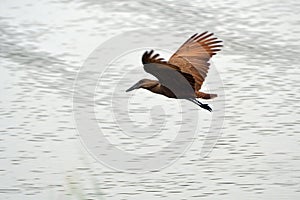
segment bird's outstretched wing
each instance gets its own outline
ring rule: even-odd
[[[194,79],[193,75],[181,71],[181,69],[177,66],[171,64],[167,62],[162,58],[159,58],[159,54],[153,54],[153,50],[149,51],[147,51],[143,54],[142,59],[142,61],[144,66],[144,70],[157,78],[161,84],[169,88],[176,96],[179,95],[179,96],[184,94],[182,93],[189,93],[194,92],[195,79]]]
[[[195,82],[195,86],[194,87],[197,92],[200,89],[207,75],[208,70],[210,65],[208,62],[211,57],[216,54],[217,51],[220,51],[220,47],[223,47],[219,43],[223,42],[219,40],[215,37],[212,37],[213,33],[204,32],[200,34],[195,34],[188,39],[171,57],[168,62],[168,63],[179,67],[181,71],[187,73],[191,74],[194,78]]]

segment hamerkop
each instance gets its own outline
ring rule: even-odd
[[[145,71],[155,76],[158,80],[143,79],[139,81],[134,85],[125,91],[128,92],[140,88],[146,89],[154,93],[160,94],[170,98],[186,99],[211,112],[212,110],[209,106],[198,101],[196,98],[211,99],[218,96],[215,94],[209,94],[199,91],[206,77],[210,65],[208,62],[212,56],[216,54],[217,51],[220,51],[221,43],[216,37],[212,37],[213,33],[204,32],[200,34],[195,34],[188,39],[170,58],[169,61],[165,61],[163,58],[159,58],[159,54],[153,54],[153,50],[145,52],[142,57],[142,61]]]

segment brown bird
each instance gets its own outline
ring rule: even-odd
[[[217,97],[217,94],[209,94],[199,91],[206,77],[210,65],[208,62],[211,57],[216,54],[216,52],[221,50],[222,45],[220,45],[221,41],[214,37],[212,33],[205,32],[200,34],[195,34],[188,39],[170,58],[169,61],[165,61],[163,58],[159,58],[159,54],[153,54],[153,50],[145,52],[142,57],[142,61],[145,71],[155,76],[159,80],[142,79],[125,91],[128,92],[140,88],[146,89],[154,93],[160,94],[170,98],[186,99],[211,112],[212,110],[209,106],[198,101],[196,98],[209,99]]]

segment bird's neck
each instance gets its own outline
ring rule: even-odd
[[[164,86],[159,83],[150,88],[146,88],[150,91],[154,93],[161,94],[168,97],[173,98],[175,97],[174,93],[170,90]]]
[[[144,89],[146,89],[150,91],[155,93],[159,93],[161,85],[160,83],[156,83],[158,84],[154,84],[151,86]]]

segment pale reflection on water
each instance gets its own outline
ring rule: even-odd
[[[296,1],[258,0],[241,2],[236,0],[179,2],[170,1],[162,2],[157,0],[145,1],[56,1],[46,0],[35,2],[28,0],[1,3],[0,12],[0,55],[1,59],[0,88],[1,95],[0,122],[0,199],[9,199],[166,199],[300,199],[299,110],[300,91],[299,76],[299,37],[300,31],[298,11],[300,7],[300,3]],[[73,83],[77,72],[89,54],[99,45],[110,37],[125,31],[146,27],[159,28],[163,31],[170,30],[170,34],[179,38],[177,44],[167,44],[162,37],[162,48],[173,51],[192,33],[208,30],[214,32],[224,40],[225,46],[222,52],[213,60],[223,80],[226,97],[226,116],[222,136],[208,158],[200,160],[199,151],[205,133],[199,132],[198,138],[184,155],[171,166],[161,171],[145,174],[134,174],[118,173],[96,162],[84,148],[76,135],[72,111],[72,97]],[[116,132],[108,127],[107,132]],[[151,98],[152,94],[142,93],[147,96]],[[165,105],[169,101],[161,101]]]

